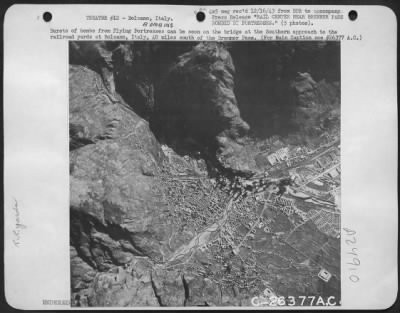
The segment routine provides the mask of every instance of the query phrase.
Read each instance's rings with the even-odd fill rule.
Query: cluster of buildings
[[[322,169],[326,168],[331,165],[337,163],[339,163],[339,154],[340,154],[339,150],[333,147],[334,148],[329,149],[324,153],[314,160],[314,165],[316,169]]]
[[[309,218],[312,220],[319,230],[323,232],[329,236],[336,238],[340,238],[340,214],[323,210],[317,211],[313,210],[309,212],[311,217]]]
[[[335,179],[339,177],[341,173],[340,167],[336,167],[334,168],[330,171],[328,173],[329,177],[333,179]]]
[[[294,200],[286,197],[280,197],[275,194],[273,194],[271,200],[272,200],[272,204],[278,207],[282,212],[288,216],[292,215],[295,211],[295,207]]]
[[[287,160],[289,157],[289,148],[287,147],[283,147],[273,153],[268,155],[267,158],[272,167],[273,166]]]
[[[223,214],[225,201],[223,193],[214,187],[208,180],[203,177],[186,175],[178,176],[172,176],[166,175],[165,180],[165,184],[167,187],[167,201],[171,209],[171,215],[173,222],[181,225],[185,224],[195,231],[200,231],[205,225],[209,225],[215,222]]]

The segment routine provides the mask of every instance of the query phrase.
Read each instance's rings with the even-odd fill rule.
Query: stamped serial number
[[[258,296],[252,298],[251,301],[252,305],[257,307],[264,306],[335,306],[338,304],[334,296],[327,297],[317,296],[290,296],[286,297],[282,296]]]

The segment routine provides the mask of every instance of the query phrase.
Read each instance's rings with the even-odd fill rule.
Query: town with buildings
[[[330,135],[324,134],[318,146],[299,146],[286,144],[277,137],[267,140],[259,154],[259,159],[264,158],[263,171],[247,179],[241,178],[230,185],[230,192],[226,186],[227,178],[219,179],[208,179],[205,171],[187,175],[167,176],[173,210],[171,220],[181,226],[179,240],[171,240],[176,246],[183,245],[174,256],[167,261],[168,266],[194,271],[208,278],[223,288],[237,288],[238,292],[251,295],[259,293],[267,287],[276,295],[287,296],[321,294],[321,290],[325,290],[326,296],[340,296],[340,181],[340,146],[339,135]],[[282,177],[290,176],[289,183],[282,186]],[[215,188],[223,180],[225,188]],[[251,190],[247,186],[254,186]]]

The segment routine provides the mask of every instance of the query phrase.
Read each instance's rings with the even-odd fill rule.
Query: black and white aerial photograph
[[[340,236],[341,222],[340,114],[341,102],[340,41],[257,41],[209,42],[157,41],[69,41],[69,54],[70,270],[71,307],[260,307],[341,306]]]

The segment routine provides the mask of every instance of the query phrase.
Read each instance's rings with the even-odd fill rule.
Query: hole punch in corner
[[[42,17],[45,22],[50,22],[52,19],[52,14],[49,12],[47,11],[43,13]]]
[[[196,13],[196,18],[198,22],[203,22],[205,20],[206,16],[206,14],[202,11],[200,11]]]
[[[357,19],[358,15],[357,11],[353,10],[351,10],[350,12],[349,10],[348,16],[350,20],[351,21],[355,21]]]

